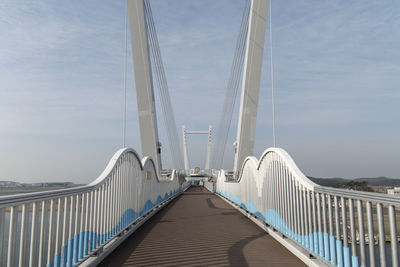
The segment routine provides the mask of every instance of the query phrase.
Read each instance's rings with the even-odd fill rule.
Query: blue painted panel
[[[344,263],[343,262],[343,250],[342,241],[338,240],[336,240],[337,257],[337,262],[339,267],[343,267]]]
[[[350,248],[348,247],[343,247],[344,257],[344,267],[351,267],[350,256]]]
[[[359,267],[358,257],[354,256],[352,256],[352,267]]]
[[[330,248],[331,262],[334,266],[335,265],[337,264],[336,257],[336,253],[335,240],[334,236],[329,236],[330,240]]]
[[[68,240],[67,245],[62,247],[61,252],[63,253],[54,255],[54,265],[49,264],[45,267],[54,267],[73,266],[73,264],[79,262],[77,261],[90,253],[88,252],[93,252],[99,245],[103,244],[110,239],[117,233],[140,217],[171,197],[181,192],[182,190],[178,189],[165,193],[164,197],[158,196],[154,204],[149,200],[145,203],[144,207],[141,211],[137,212],[131,209],[126,210],[116,225],[107,234],[100,234],[93,232],[85,231],[75,235],[73,239]]]
[[[341,267],[346,266],[344,267],[350,266],[350,252],[349,248],[343,248],[342,241],[336,240],[336,245],[334,236],[329,236],[329,233],[319,232],[310,233],[308,236],[303,236],[296,233],[289,228],[281,217],[276,211],[271,209],[264,212],[259,211],[251,200],[244,204],[239,196],[234,197],[231,193],[216,190],[216,193],[221,195],[262,219],[271,226],[278,229],[296,241],[301,245],[314,252],[329,262],[329,261],[333,264]],[[353,264],[358,264],[358,257],[352,257],[356,259],[352,259]]]

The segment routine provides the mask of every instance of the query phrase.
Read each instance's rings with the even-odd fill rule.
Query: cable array
[[[183,158],[181,150],[173,111],[166,77],[159,44],[152,12],[149,0],[144,0],[144,10],[146,27],[148,44],[152,74],[156,77],[158,93],[163,113],[164,122],[167,133],[168,140],[173,163],[173,168],[178,169],[183,169]]]
[[[228,82],[222,111],[218,127],[217,135],[213,153],[213,164],[212,168],[218,169],[222,169],[223,160],[227,141],[230,127],[238,90],[242,80],[243,69],[246,47],[249,23],[250,8],[251,2],[250,0],[246,0],[241,23],[239,34],[237,39],[234,57]]]

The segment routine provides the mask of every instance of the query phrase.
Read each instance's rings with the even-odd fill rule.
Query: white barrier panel
[[[312,254],[334,265],[341,266],[399,266],[399,231],[400,225],[396,223],[396,218],[400,204],[400,198],[383,194],[332,188],[319,186],[308,179],[298,168],[292,159],[282,148],[270,148],[265,151],[261,157],[260,161],[253,157],[249,157],[244,161],[238,181],[227,181],[223,170],[219,172],[216,184],[216,192],[252,213],[283,234],[292,239],[305,248]]]
[[[113,156],[105,170],[95,181],[88,185],[74,188],[26,194],[6,196],[0,197],[0,266],[72,266],[98,251],[116,235],[123,234],[125,229],[156,206],[184,190],[189,186],[191,182],[179,181],[177,172],[173,171],[171,177],[165,180],[160,180],[156,174],[153,161],[149,158],[140,159],[134,150],[127,148],[120,150]]]

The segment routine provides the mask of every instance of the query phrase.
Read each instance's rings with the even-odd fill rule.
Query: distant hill
[[[357,178],[353,179],[335,178],[317,178],[308,176],[309,179],[318,184],[324,186],[333,187],[337,187],[337,184],[341,184],[346,183],[351,181],[362,182],[367,182],[369,186],[400,186],[400,179],[396,179],[384,177],[368,178]]]
[[[74,187],[79,185],[72,182],[52,182],[32,183],[24,183],[9,181],[0,181],[0,188],[3,187],[7,188],[16,187]]]
[[[0,196],[5,195],[36,192],[43,191],[62,189],[74,187],[81,185],[79,184],[75,184],[71,182],[55,182],[33,183],[23,183],[8,181],[0,181]]]

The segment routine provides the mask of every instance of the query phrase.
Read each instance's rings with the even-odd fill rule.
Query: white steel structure
[[[298,168],[287,152],[279,148],[268,148],[258,161],[255,157],[247,157],[243,164],[237,181],[227,181],[224,170],[219,171],[215,191],[245,211],[247,215],[306,263],[311,266],[325,266],[329,264],[337,266],[399,266],[399,227],[396,216],[400,205],[400,198],[392,195],[349,190],[319,186],[308,179]],[[210,190],[213,185],[205,184]],[[309,258],[310,254],[314,256],[315,260]]]
[[[190,134],[206,134],[208,135],[207,144],[207,148],[205,164],[205,170],[209,170],[210,168],[211,145],[212,131],[212,127],[210,124],[208,131],[190,131],[186,130],[186,126],[184,124],[182,127],[183,144],[184,152],[184,159],[185,169],[186,171],[190,170],[190,164],[188,152],[187,143],[187,135]]]
[[[161,172],[161,165],[160,144],[158,135],[156,114],[153,83],[149,54],[146,26],[145,24],[144,5],[143,0],[128,0],[127,4],[131,36],[132,50],[134,69],[137,100],[141,142],[143,156],[150,156],[155,163],[157,171]]]
[[[245,60],[244,71],[242,83],[242,90],[238,126],[235,154],[234,171],[236,173],[247,156],[253,155],[258,104],[259,93],[263,54],[268,6],[268,0],[252,0],[250,9],[249,24]]]
[[[239,167],[247,156],[253,155],[255,132],[257,116],[258,102],[264,43],[268,5],[268,1],[262,0],[251,0],[248,31],[247,36],[244,69],[242,84],[242,90],[237,138],[235,153],[234,170],[236,174]],[[150,156],[156,164],[156,168],[161,171],[161,162],[160,149],[157,129],[157,125],[152,74],[149,53],[149,48],[143,0],[128,0],[128,10],[130,25],[134,67],[139,117],[142,151],[144,156]],[[185,159],[185,170],[189,165],[187,151],[184,151]],[[209,157],[207,157],[206,165],[206,169],[209,169]]]
[[[129,148],[123,148],[116,152],[103,172],[95,181],[88,185],[74,188],[18,195],[4,196],[0,197],[0,266],[73,266],[89,258],[93,264],[97,263],[109,253],[138,227],[167,202],[189,187],[191,183],[179,178],[175,169],[169,178],[160,180],[153,161],[147,157],[141,160],[136,152]],[[7,237],[8,245],[3,255],[3,241]],[[5,237],[6,227],[8,227],[8,236]]]

